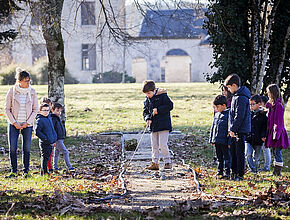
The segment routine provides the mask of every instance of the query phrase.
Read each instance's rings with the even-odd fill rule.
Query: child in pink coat
[[[289,147],[289,140],[284,124],[284,103],[279,88],[276,84],[272,84],[267,87],[267,91],[269,99],[269,101],[266,106],[269,110],[268,116],[266,137],[265,146],[269,148],[273,148],[275,160],[274,163],[274,170],[273,174],[280,177],[283,164],[282,154],[281,150]]]

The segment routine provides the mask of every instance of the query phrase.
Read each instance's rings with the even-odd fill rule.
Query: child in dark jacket
[[[265,171],[270,171],[271,157],[271,153],[270,148],[265,148],[265,142],[262,146],[262,150],[264,155],[264,167],[260,169],[258,170],[262,172]],[[261,96],[261,110],[265,111],[266,112],[266,116],[268,116],[268,111],[266,107],[266,105],[269,99],[267,96]]]
[[[252,172],[257,173],[258,169],[261,151],[261,148],[266,138],[267,120],[266,112],[264,111],[260,108],[261,102],[261,97],[259,95],[255,95],[250,98],[251,111],[251,132],[247,135],[246,140],[246,154],[248,165]]]
[[[226,97],[222,95],[218,95],[215,99],[213,103],[218,112],[215,114],[213,123],[211,128],[210,139],[210,143],[215,145],[216,153],[218,160],[219,164],[218,165],[218,171],[217,175],[218,177],[229,178],[230,176],[231,162],[230,149],[229,151],[230,138],[228,135],[228,121],[229,111],[227,108],[227,101]],[[225,165],[226,174],[224,177],[223,173],[224,167],[224,163]]]
[[[70,171],[75,170],[75,169],[70,163],[69,157],[69,153],[65,145],[64,146],[65,133],[65,129],[61,121],[60,116],[63,109],[63,107],[62,105],[58,103],[54,103],[52,107],[52,114],[51,114],[53,125],[57,135],[57,140],[55,145],[54,154],[54,170],[57,171],[59,170],[58,166],[58,162],[60,154],[61,153],[63,154],[65,162],[67,167]]]
[[[53,126],[51,118],[49,114],[50,110],[48,104],[44,103],[43,102],[40,106],[39,112],[40,112],[36,117],[36,136],[39,137],[39,143],[41,154],[41,174],[48,174],[47,164],[52,150],[52,145],[55,145],[56,139],[57,141],[57,136]]]
[[[142,92],[147,96],[144,102],[143,115],[144,119],[149,127],[151,132],[152,159],[151,165],[146,168],[154,171],[159,169],[159,160],[160,156],[159,147],[162,153],[165,164],[164,169],[171,169],[172,167],[168,146],[167,145],[169,133],[172,129],[171,121],[170,112],[173,108],[173,104],[167,94],[166,90],[157,88],[156,89],[155,84],[152,80],[144,81]]]
[[[229,133],[231,137],[231,146],[230,150],[232,159],[232,180],[240,181],[244,179],[245,167],[245,136],[250,133],[251,127],[250,102],[249,100],[251,96],[250,92],[248,88],[239,84],[241,84],[239,76],[236,74],[232,74],[227,77],[225,81],[224,85],[228,87],[229,91],[233,94],[229,116]]]

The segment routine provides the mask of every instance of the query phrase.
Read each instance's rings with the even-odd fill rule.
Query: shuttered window
[[[82,70],[96,70],[96,45],[94,44],[82,44]]]

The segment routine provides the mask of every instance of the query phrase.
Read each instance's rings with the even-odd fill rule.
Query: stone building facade
[[[146,79],[151,79],[162,82],[184,82],[205,81],[202,73],[214,71],[208,67],[208,63],[212,60],[212,49],[206,41],[206,31],[201,30],[204,17],[200,17],[193,9],[185,13],[191,15],[188,17],[184,17],[184,10],[175,11],[175,18],[173,22],[166,20],[166,16],[171,16],[172,10],[165,10],[162,12],[165,16],[158,18],[158,13],[147,11],[144,19],[134,6],[125,4],[125,0],[110,0],[110,6],[108,1],[104,0],[105,6],[114,8],[114,13],[108,15],[114,18],[120,28],[131,33],[131,38],[126,39],[126,45],[116,41],[107,27],[102,28],[105,22],[102,8],[98,1],[91,0],[85,1],[78,0],[74,1],[69,0],[65,0],[63,8],[62,30],[64,42],[66,66],[72,76],[82,83],[91,83],[95,73],[111,71],[124,72],[135,77],[137,82],[141,82]],[[10,49],[2,52],[1,57],[4,57],[4,53],[9,53],[10,62],[23,63],[27,65],[32,65],[40,58],[47,55],[45,44],[37,16],[37,7],[34,14],[30,10],[26,10],[21,14],[17,14],[12,20],[10,26],[21,26],[22,30],[17,39],[10,45]],[[164,30],[156,32],[151,31],[147,28]],[[148,16],[155,21],[150,24],[149,19],[145,17]],[[168,29],[162,26],[170,24]],[[158,23],[158,27],[153,25]],[[192,27],[188,24],[194,24]]]

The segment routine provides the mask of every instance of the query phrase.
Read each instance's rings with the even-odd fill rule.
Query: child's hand
[[[230,145],[228,145],[229,150],[230,149]]]
[[[147,120],[146,123],[149,127],[150,126],[152,122],[151,120]]]
[[[266,140],[265,136],[264,138],[261,138],[264,143]]]
[[[214,146],[214,144],[212,143],[209,144],[212,146]]]
[[[230,131],[229,135],[232,137],[236,137],[235,133],[232,131]]]
[[[157,109],[158,108],[154,108],[153,111],[153,116],[158,114]]]
[[[56,145],[56,143],[51,144],[53,145],[54,148]]]

